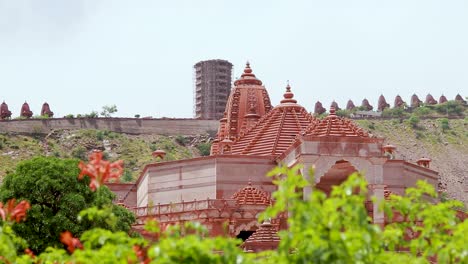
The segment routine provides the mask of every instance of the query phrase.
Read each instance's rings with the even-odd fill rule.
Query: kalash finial
[[[252,69],[250,68],[250,64],[248,60],[247,59],[245,70],[244,68],[244,73],[252,73]]]
[[[329,115],[332,116],[336,116],[336,111],[335,107],[331,106],[329,111]]]
[[[291,86],[290,88],[289,79],[287,82],[286,91],[283,96],[284,98],[285,99],[281,100],[282,105],[284,103],[297,103],[297,100],[293,99],[294,95],[291,91]]]

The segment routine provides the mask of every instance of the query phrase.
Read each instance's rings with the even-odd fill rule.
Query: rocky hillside
[[[89,152],[95,149],[102,149],[109,160],[124,159],[126,169],[122,181],[131,181],[136,179],[144,166],[154,160],[151,154],[155,149],[164,149],[167,153],[166,160],[174,160],[190,158],[209,153],[209,149],[211,137],[207,135],[202,135],[195,137],[190,137],[179,135],[168,136],[158,135],[129,135],[106,131],[86,130],[62,130],[53,132],[47,135],[36,135],[32,136],[0,134],[0,180],[7,172],[12,170],[19,161],[37,155],[51,155],[59,157],[86,159]],[[397,157],[413,162],[424,156],[432,159],[431,167],[441,173],[440,189],[446,193],[448,198],[455,198],[463,201],[468,204],[468,145],[468,118],[448,120],[444,118],[436,119],[414,120],[410,119],[403,120],[396,119],[388,120],[358,120],[357,123],[374,135],[386,138],[386,142],[397,146]]]
[[[372,121],[373,120],[362,120],[356,121],[361,127],[365,128],[374,135],[386,138],[386,142],[397,147],[397,157],[411,162],[415,162],[422,157],[427,157],[432,159],[431,168],[439,172],[440,178],[439,189],[447,195],[447,198],[452,198],[461,200],[468,205],[468,118],[447,120],[446,118],[437,119],[413,120],[409,119],[402,121],[397,119]]]
[[[104,151],[105,158],[112,161],[120,159],[124,160],[125,170],[122,181],[131,181],[136,179],[145,165],[155,161],[151,154],[155,150],[160,149],[165,150],[167,154],[164,160],[177,160],[200,156],[209,154],[209,150],[211,138],[207,135],[201,135],[194,137],[183,136],[179,135],[172,136],[156,135],[134,135],[122,134],[108,131],[88,130],[77,130],[75,131],[65,130],[55,131],[47,135],[33,135],[33,136],[10,134],[0,134],[0,179],[10,171],[14,169],[16,164],[20,161],[38,155],[43,155],[86,160],[89,154],[92,150],[97,149]]]

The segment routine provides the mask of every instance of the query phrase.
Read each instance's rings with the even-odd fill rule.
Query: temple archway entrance
[[[353,173],[358,171],[351,163],[345,160],[339,160],[321,177],[319,182],[317,183],[315,187],[329,195],[334,185],[339,185],[347,179],[347,177]]]
[[[248,239],[255,231],[240,231],[240,233],[235,237],[241,239],[243,240],[241,241],[244,241]]]

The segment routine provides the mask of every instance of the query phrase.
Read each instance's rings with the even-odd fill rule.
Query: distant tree
[[[408,120],[410,124],[413,128],[417,128],[420,121],[419,117],[413,114]]]
[[[114,105],[106,105],[102,107],[102,110],[100,114],[105,117],[111,117],[112,115],[113,114],[117,112],[117,107],[114,103]]]
[[[202,156],[209,156],[210,154],[211,147],[211,143],[201,143],[196,146]]]
[[[107,207],[117,218],[117,224],[113,231],[119,230],[128,232],[135,219],[132,213],[120,206],[112,205],[113,194],[107,187],[103,187],[94,193],[88,186],[91,181],[87,177],[83,180],[78,180],[77,176],[80,172],[78,168],[78,161],[71,159],[61,159],[50,157],[37,157],[32,159],[19,163],[14,173],[7,175],[0,189],[0,200],[4,202],[13,198],[30,201],[31,208],[28,212],[28,216],[25,222],[14,224],[13,229],[17,235],[26,240],[33,251],[37,253],[43,251],[50,246],[63,247],[59,239],[61,232],[68,230],[76,235],[80,235],[85,231],[93,227],[99,227],[107,229],[114,229],[106,223],[87,220],[78,221],[77,217],[79,212],[86,208],[93,207]]]
[[[97,118],[98,116],[98,112],[94,111],[92,111],[88,114],[85,114],[84,117],[89,118]]]

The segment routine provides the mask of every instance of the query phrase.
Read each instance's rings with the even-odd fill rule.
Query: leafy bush
[[[177,135],[175,138],[175,142],[182,146],[186,146],[186,145],[188,142],[187,138],[185,138],[185,137],[181,135]]]
[[[426,106],[422,106],[417,108],[413,110],[413,116],[428,116],[433,113],[433,111],[430,107]]]
[[[418,126],[420,121],[419,117],[414,114],[413,115],[412,114],[408,120],[409,124],[414,128],[418,128]]]
[[[435,105],[433,106],[436,111],[441,114],[450,115],[462,115],[464,110],[464,106],[460,103],[454,100],[452,100],[441,104]]]
[[[202,156],[209,156],[211,151],[211,143],[201,143],[196,146]]]
[[[442,118],[440,119],[439,120],[440,124],[443,132],[447,132],[445,131],[450,130],[449,121],[447,118]]]
[[[14,224],[13,229],[17,235],[26,240],[33,251],[37,253],[42,252],[49,246],[62,247],[59,238],[61,232],[68,230],[74,234],[79,235],[97,224],[96,222],[87,220],[77,221],[77,216],[80,211],[93,206],[101,207],[105,205],[111,205],[114,195],[107,187],[101,188],[96,192],[91,191],[89,187],[89,179],[81,181],[76,177],[79,173],[77,160],[63,159],[49,157],[38,157],[19,163],[14,173],[7,175],[0,189],[0,200],[4,202],[12,198],[29,201],[32,207],[28,212],[28,216],[26,222]],[[119,223],[117,230],[129,231],[135,217],[122,207],[116,206],[109,207]],[[115,229],[104,223],[97,225],[102,228]]]
[[[401,108],[385,108],[382,112],[382,117],[403,118],[406,117],[408,115],[405,110],[406,109],[399,107]]]
[[[341,109],[336,111],[336,115],[342,117],[350,117],[352,113],[353,112],[345,109]]]
[[[275,201],[260,217],[262,221],[267,221],[287,212],[288,218],[288,229],[279,232],[280,242],[276,250],[259,253],[245,253],[239,247],[240,240],[223,237],[207,237],[207,230],[199,223],[186,222],[183,226],[171,226],[165,231],[161,231],[157,222],[149,219],[145,224],[146,234],[152,238],[148,241],[140,237],[132,237],[124,232],[103,229],[99,226],[117,222],[109,207],[89,207],[78,214],[80,219],[94,222],[94,228],[83,232],[80,238],[72,232],[60,232],[60,241],[65,244],[67,250],[59,248],[49,248],[33,260],[29,251],[19,257],[16,253],[15,246],[22,242],[11,229],[11,222],[2,223],[0,230],[0,253],[4,262],[33,263],[212,263],[266,264],[273,263],[429,263],[429,259],[442,263],[466,263],[468,259],[468,250],[466,246],[466,235],[468,231],[468,221],[461,222],[454,209],[463,204],[456,201],[444,201],[434,204],[437,194],[433,187],[425,182],[419,181],[416,188],[406,188],[404,197],[391,194],[388,200],[382,200],[379,208],[384,211],[387,219],[393,219],[394,214],[405,220],[388,223],[383,231],[380,226],[373,224],[365,205],[369,201],[368,184],[363,176],[356,173],[351,175],[340,185],[334,186],[329,195],[311,186],[314,182],[313,171],[309,172],[310,180],[298,173],[303,168],[299,165],[290,168],[281,166],[268,173],[278,187],[273,194]],[[28,203],[23,201],[18,211],[23,217],[28,207]],[[311,193],[303,198],[303,188],[311,188]],[[0,207],[0,215],[10,215],[7,208],[7,213]],[[83,170],[91,164],[80,166]],[[111,175],[103,175],[102,181]],[[27,214],[27,220],[30,216],[31,209]],[[94,175],[92,181],[98,180]]]

